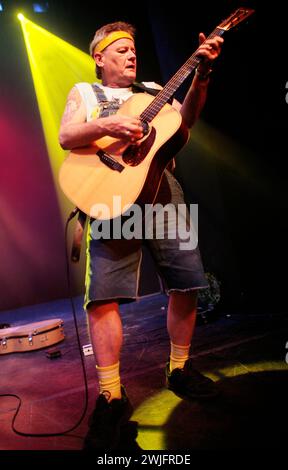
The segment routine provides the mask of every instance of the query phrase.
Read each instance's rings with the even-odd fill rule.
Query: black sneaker
[[[85,438],[84,443],[83,450],[88,450],[92,449],[105,450],[117,449],[119,445],[121,433],[121,427],[125,427],[133,413],[133,408],[123,386],[121,386],[122,398],[120,399],[114,399],[109,403],[105,395],[105,394],[110,392],[102,392],[97,399],[95,408],[88,421],[89,430]]]
[[[170,361],[167,362],[166,369],[166,382],[167,388],[175,393],[178,397],[189,399],[208,399],[217,396],[219,392],[216,385],[212,380],[193,368],[192,364],[192,360],[191,358],[185,361],[183,369],[177,368],[170,372]]]
[[[117,448],[119,450],[124,450],[129,451],[129,453],[137,454],[143,450],[139,445],[136,440],[138,435],[138,422],[134,421],[128,421],[127,423],[120,427],[120,435],[119,444]]]

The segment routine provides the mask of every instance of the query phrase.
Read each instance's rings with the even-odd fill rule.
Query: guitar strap
[[[132,85],[132,89],[133,93],[145,92],[154,96],[156,96],[161,90],[162,89],[157,89],[149,87],[148,87],[142,83],[136,82],[135,81]],[[172,104],[174,97],[173,95],[168,101],[169,104]]]
[[[95,83],[94,82],[91,86],[95,95],[100,109],[98,117],[106,117],[117,112],[120,106],[119,100],[108,101],[106,96],[102,88]],[[80,257],[81,245],[85,228],[87,217],[85,213],[79,210],[78,217],[74,231],[72,246],[71,256],[71,260],[75,263],[79,262]],[[132,89],[133,93],[145,92],[155,96],[161,91],[158,89],[147,87],[142,83],[134,82],[132,85]],[[172,104],[173,98],[172,96],[168,103]]]

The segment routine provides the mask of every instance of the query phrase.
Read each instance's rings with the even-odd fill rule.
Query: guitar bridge
[[[120,172],[122,172],[123,171],[125,167],[114,158],[113,157],[102,150],[100,148],[96,154],[102,162],[103,163],[107,166],[113,170]]]

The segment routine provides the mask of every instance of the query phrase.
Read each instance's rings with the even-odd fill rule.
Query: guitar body
[[[16,352],[20,352],[37,350],[58,343],[64,339],[63,320],[61,319],[50,319],[23,325],[1,329],[0,330],[0,355]]]
[[[59,181],[61,188],[71,202],[89,216],[102,220],[114,218],[126,212],[128,208],[135,203],[140,205],[152,203],[156,196],[164,169],[169,162],[187,141],[189,134],[188,130],[182,121],[182,115],[169,104],[165,104],[155,118],[151,121],[149,133],[135,145],[110,137],[104,137],[96,141],[91,146],[72,150],[60,168]],[[138,93],[129,98],[116,113],[131,116],[139,116],[153,100],[153,96],[142,93]],[[118,169],[111,168],[105,161],[106,156],[121,165]],[[104,159],[99,158],[100,154],[104,155]]]

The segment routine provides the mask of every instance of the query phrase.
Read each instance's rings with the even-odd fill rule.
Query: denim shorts
[[[159,217],[159,212],[153,212],[151,217],[147,215],[142,222],[142,236],[127,239],[123,237],[119,239],[97,239],[93,225],[93,219],[90,219],[87,234],[87,255],[85,284],[86,288],[84,307],[87,308],[91,302],[98,301],[114,300],[123,303],[138,299],[139,278],[143,243],[147,246],[155,262],[156,267],[167,293],[175,291],[183,292],[208,287],[196,238],[189,242],[184,242],[181,230],[175,230],[171,217],[169,222],[167,217]],[[186,234],[195,233],[187,206],[185,205],[183,193],[181,186],[172,174],[166,170],[162,178],[160,186],[153,208],[157,207],[174,208],[175,223],[183,228]],[[182,210],[178,210],[180,203]],[[144,230],[143,223],[147,225]]]

